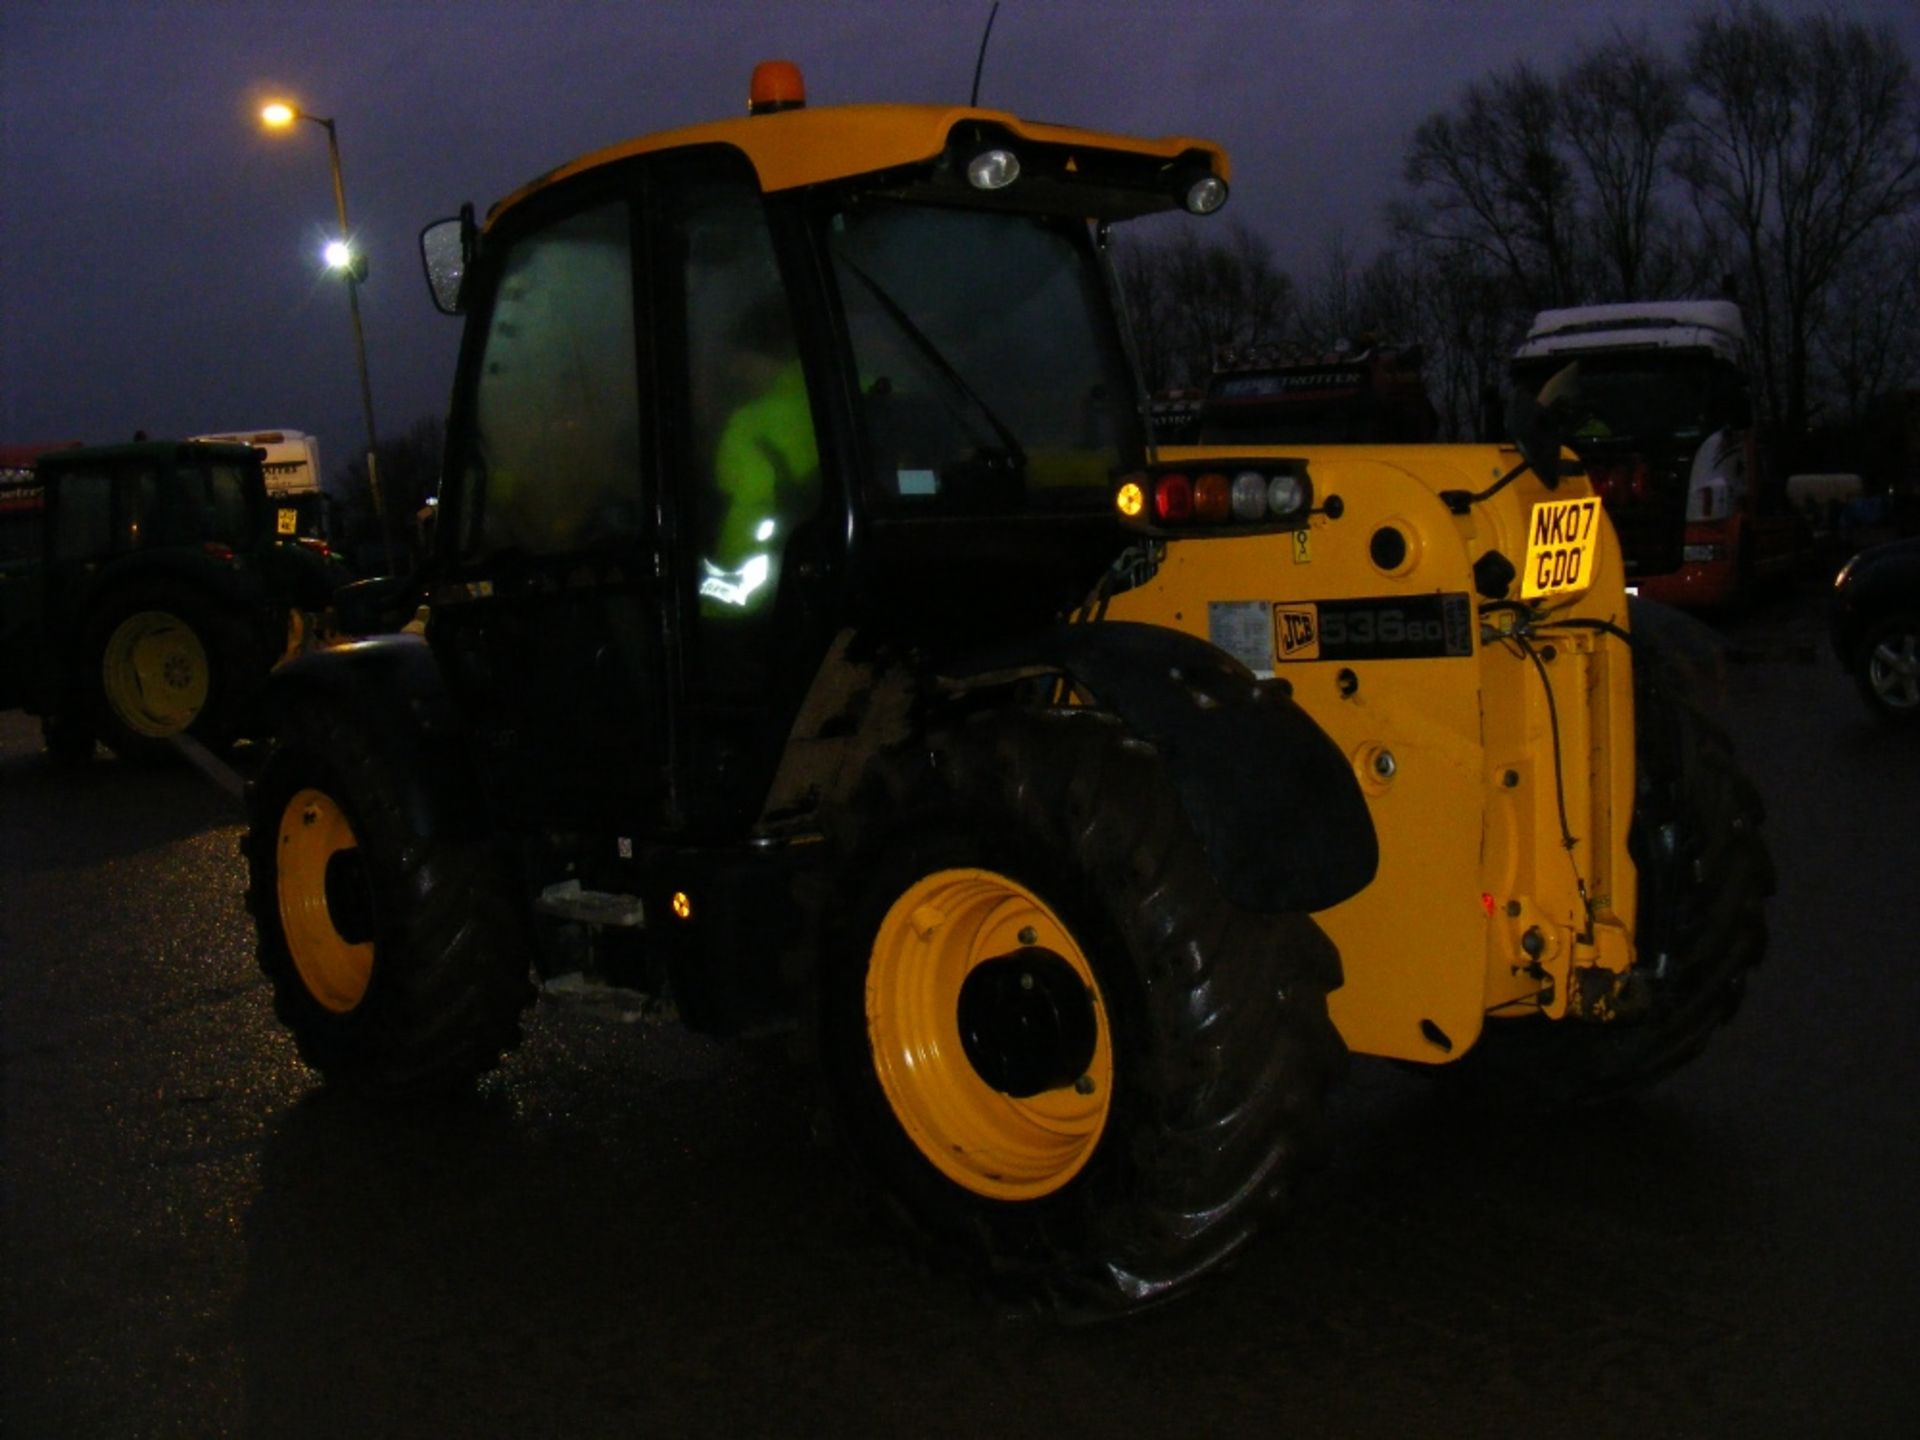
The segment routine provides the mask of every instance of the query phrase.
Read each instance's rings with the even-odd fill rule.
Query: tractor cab
[[[532,768],[500,772],[500,799],[527,816],[652,812],[663,829],[740,834],[759,814],[794,716],[837,632],[854,624],[865,641],[947,656],[1030,630],[1076,605],[1126,544],[1111,507],[1115,476],[1140,466],[1148,442],[1102,255],[1107,223],[1157,211],[1214,208],[1225,197],[1224,158],[1198,140],[1125,141],[968,108],[865,106],[807,109],[794,76],[748,117],[648,137],[583,158],[508,196],[487,215],[430,226],[422,243],[437,301],[469,318],[451,412],[447,465],[425,586],[434,648],[484,724]]]

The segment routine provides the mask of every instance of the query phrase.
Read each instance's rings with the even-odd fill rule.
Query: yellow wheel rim
[[[210,673],[206,650],[193,627],[176,615],[158,610],[137,612],[126,617],[111,633],[102,656],[102,684],[113,713],[128,729],[144,736],[165,737],[185,731],[199,715],[208,698]]]
[[[1108,1016],[1090,964],[1067,927],[1035,893],[1008,877],[981,869],[954,869],[926,875],[897,899],[881,924],[872,947],[865,992],[868,1037],[876,1073],[894,1115],[920,1152],[949,1179],[980,1196],[1007,1201],[1033,1200],[1056,1192],[1081,1171],[1101,1140],[1113,1101],[1113,1058]],[[962,1034],[962,1010],[990,967],[1011,965],[1028,954],[1066,982],[1066,1005],[1089,1025],[1090,1053],[1078,1075],[1056,1074],[1036,1094],[1014,1094],[982,1075]]]
[[[276,873],[278,902],[283,931],[297,971],[315,1001],[329,1011],[342,1015],[356,1008],[366,993],[372,973],[374,949],[372,940],[351,939],[342,934],[329,892],[329,867],[358,849],[359,842],[348,819],[333,799],[318,789],[300,789],[287,802],[279,824]],[[359,927],[347,920],[349,931]],[[336,868],[336,887],[342,883]]]

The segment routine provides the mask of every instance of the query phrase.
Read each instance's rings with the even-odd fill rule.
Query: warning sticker
[[[1274,673],[1273,627],[1270,617],[1270,602],[1251,601],[1247,602],[1210,602],[1208,607],[1209,639],[1217,647],[1238,659],[1257,675],[1267,677]]]

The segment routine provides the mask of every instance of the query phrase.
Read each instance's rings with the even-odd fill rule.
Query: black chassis
[[[418,834],[497,841],[523,877],[530,907],[545,885],[566,875],[593,889],[640,897],[650,937],[638,955],[578,927],[544,926],[537,966],[547,975],[583,967],[646,990],[665,980],[684,1019],[696,1028],[727,1034],[789,1019],[798,1000],[832,864],[831,819],[874,753],[903,745],[974,708],[1054,702],[1065,688],[1111,711],[1162,755],[1223,891],[1242,907],[1271,912],[1317,910],[1338,902],[1371,882],[1377,863],[1376,834],[1346,758],[1295,702],[1285,681],[1261,681],[1214,647],[1177,632],[1134,624],[1060,625],[1002,643],[929,673],[843,631],[819,669],[759,816],[739,835],[703,839],[555,827],[532,831],[503,827],[490,799],[488,747],[462,714],[431,645],[414,634],[382,636],[301,657],[280,667],[272,681],[277,704],[331,703],[352,706],[402,748],[412,780],[405,802]],[[676,919],[675,896],[694,897],[691,915]]]

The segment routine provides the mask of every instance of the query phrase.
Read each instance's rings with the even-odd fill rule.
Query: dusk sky
[[[529,178],[584,151],[653,130],[740,113],[754,62],[787,57],[804,69],[812,103],[965,101],[990,0],[759,0],[428,3],[0,0],[0,443],[73,438],[95,441],[271,426],[315,432],[330,475],[364,442],[346,299],[317,258],[334,225],[324,132],[313,124],[268,134],[255,118],[269,96],[338,121],[351,222],[372,266],[362,298],[376,408],[383,435],[444,409],[460,326],[431,309],[415,249],[419,227],[471,198],[481,209]],[[1034,118],[1148,134],[1188,133],[1223,141],[1234,161],[1234,198],[1225,211],[1268,237],[1282,263],[1304,282],[1336,236],[1370,256],[1412,127],[1474,79],[1525,58],[1553,69],[1621,27],[1676,51],[1695,7],[1670,0],[1346,0],[1176,3],[1006,0],[987,57],[980,103]],[[1911,0],[1853,0],[1844,13],[1894,25],[1910,60],[1920,61],[1920,5]]]

